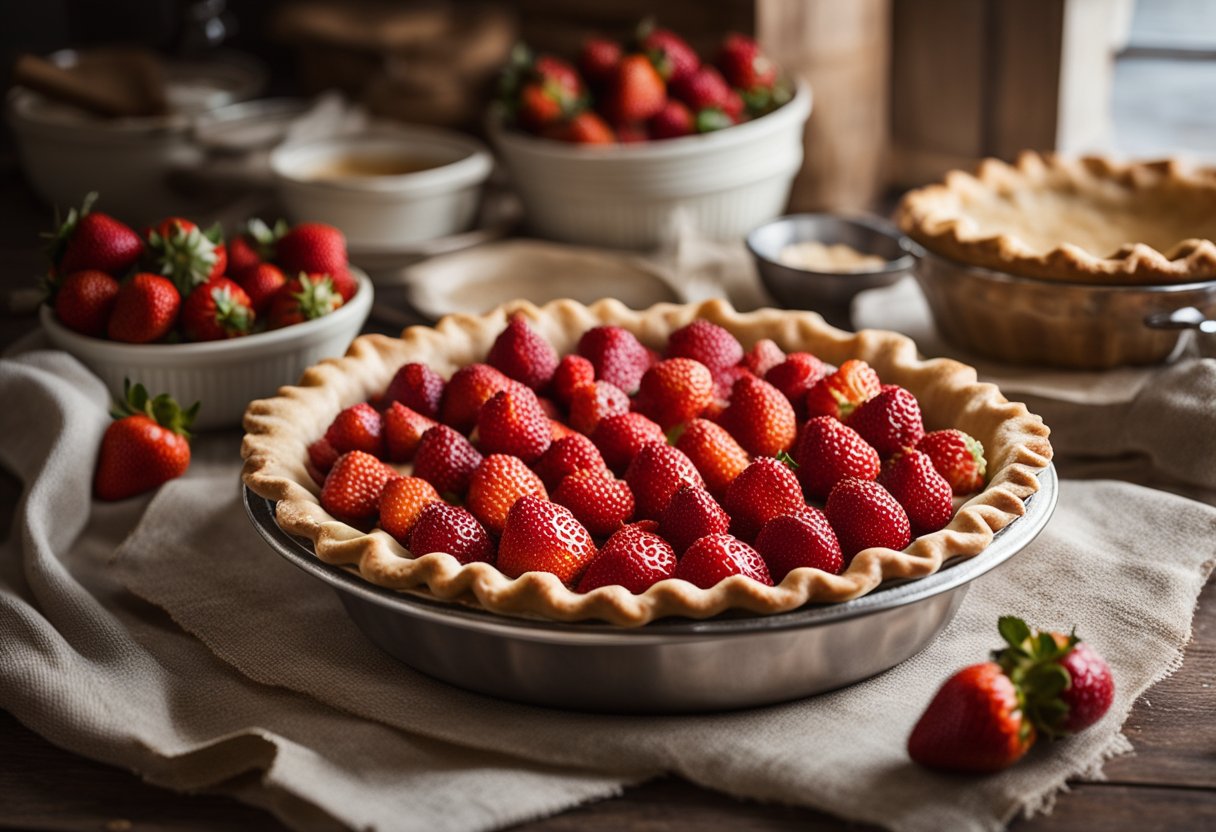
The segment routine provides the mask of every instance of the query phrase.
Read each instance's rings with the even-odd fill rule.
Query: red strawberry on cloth
[[[790,514],[779,515],[765,522],[755,542],[755,547],[767,564],[774,582],[779,584],[794,569],[802,567],[816,568],[832,574],[841,574],[845,565],[839,542],[825,515],[817,508],[806,506],[803,510]]]
[[[711,534],[697,540],[684,554],[677,565],[673,577],[684,580],[704,589],[712,588],[721,580],[734,575],[742,575],[767,586],[772,586],[773,582],[763,558],[748,544],[728,534]]]
[[[101,440],[93,483],[95,497],[108,501],[120,500],[143,493],[183,474],[189,466],[191,456],[188,430],[199,408],[197,403],[184,412],[166,393],[151,398],[142,385],[126,382],[124,400],[114,413],[115,420],[107,428]]]
[[[635,594],[640,594],[659,581],[672,577],[677,565],[676,555],[669,544],[662,537],[635,526],[626,526],[614,533],[591,563],[578,585],[578,591],[585,593],[603,586],[619,585]]]
[[[462,565],[477,562],[494,563],[494,544],[486,530],[467,509],[450,505],[441,501],[428,503],[420,513],[412,529],[408,549],[416,557],[438,552],[450,554]]]
[[[598,552],[591,535],[567,508],[535,496],[525,496],[518,500],[509,511],[499,546],[497,567],[508,576],[514,578],[532,571],[552,573],[569,586],[574,585]]]
[[[502,533],[509,510],[520,497],[532,495],[547,499],[549,495],[540,479],[519,457],[503,454],[491,454],[484,458],[471,476],[465,505],[473,514],[491,533],[498,535]]]
[[[871,547],[887,547],[898,551],[904,549],[911,541],[910,523],[905,511],[890,493],[877,483],[852,477],[845,477],[831,490],[824,511],[839,541],[847,564],[858,552]]]

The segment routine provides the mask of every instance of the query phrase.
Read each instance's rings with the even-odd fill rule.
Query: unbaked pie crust
[[[910,191],[901,202],[897,219],[902,230],[932,252],[962,263],[1030,277],[1080,283],[1143,285],[1195,282],[1216,276],[1216,169],[1190,168],[1176,160],[1122,163],[1099,157],[1074,158],[1025,152],[1011,165],[992,158],[982,162],[974,175],[959,171],[949,172],[943,183]]]
[[[434,327],[409,327],[399,339],[369,334],[356,339],[344,358],[327,360],[305,372],[298,386],[283,387],[277,397],[251,402],[244,419],[243,481],[258,495],[277,502],[277,522],[286,532],[310,540],[321,561],[353,568],[367,581],[389,589],[420,591],[440,600],[475,604],[492,612],[565,621],[596,620],[634,627],[665,616],[704,618],[730,610],[767,614],[789,611],[811,602],[841,602],[864,595],[888,579],[921,577],[937,571],[948,558],[975,556],[990,543],[995,533],[1024,513],[1024,500],[1039,488],[1037,477],[1053,456],[1046,426],[1022,404],[1008,402],[994,385],[977,382],[975,369],[948,359],[920,360],[912,340],[896,333],[868,330],[853,335],[827,326],[817,314],[766,309],[741,315],[723,300],[694,305],[662,304],[636,312],[611,299],[588,306],[562,299],[540,307],[517,301],[484,316],[449,315]],[[989,477],[987,488],[967,501],[944,530],[918,538],[903,552],[874,547],[859,553],[841,576],[806,567],[793,570],[779,586],[769,587],[736,575],[706,590],[680,580],[664,580],[637,596],[616,585],[576,594],[549,573],[532,572],[513,580],[484,562],[462,566],[446,552],[415,558],[383,530],[362,531],[330,516],[319,504],[319,489],[306,471],[307,449],[342,408],[382,394],[399,365],[421,361],[446,377],[460,367],[481,360],[514,311],[519,311],[562,354],[573,352],[580,334],[594,326],[612,324],[631,330],[648,346],[661,348],[672,331],[700,317],[731,330],[745,347],[769,337],[787,351],[806,350],[835,365],[851,357],[869,361],[885,382],[904,386],[919,398],[927,430],[956,426],[979,439],[986,449]]]

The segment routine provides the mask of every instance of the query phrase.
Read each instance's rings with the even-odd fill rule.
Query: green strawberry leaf
[[[998,619],[998,631],[1007,643],[1012,647],[1020,649],[1022,644],[1031,637],[1031,630],[1024,620],[1014,616],[1003,616]]]

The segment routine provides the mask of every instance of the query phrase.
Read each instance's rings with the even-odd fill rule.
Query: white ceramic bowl
[[[474,222],[482,186],[492,170],[492,156],[481,142],[456,132],[434,128],[381,125],[365,133],[284,144],[271,153],[270,164],[284,208],[294,222],[321,221],[342,229],[352,252],[362,248],[391,249],[466,231]],[[434,167],[397,175],[354,176],[337,179],[316,179],[316,172],[344,157],[392,157],[425,160]]]
[[[297,383],[304,370],[326,357],[341,356],[359,332],[371,309],[374,289],[367,275],[352,269],[360,286],[349,303],[323,318],[231,340],[177,344],[127,344],[81,335],[61,325],[48,305],[40,309],[42,325],[52,344],[72,354],[103,380],[116,400],[121,400],[125,377],[143,384],[152,395],[168,392],[185,408],[197,401],[203,402],[194,426],[199,429],[238,427],[249,401],[274,395],[281,385]]]
[[[528,226],[543,237],[570,242],[628,248],[650,248],[670,238],[685,216],[698,231],[714,239],[736,239],[783,212],[793,180],[802,163],[802,129],[811,111],[811,89],[801,82],[790,102],[763,117],[716,132],[668,140],[609,146],[581,146],[537,137],[501,126],[501,120],[492,120],[490,128],[493,141],[502,154],[523,201]]]

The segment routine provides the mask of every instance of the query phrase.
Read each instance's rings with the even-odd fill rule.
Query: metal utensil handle
[[[1144,319],[1144,325],[1152,329],[1173,330],[1194,330],[1208,334],[1216,334],[1216,319],[1207,318],[1203,312],[1195,307],[1184,307],[1176,310],[1151,314]]]

